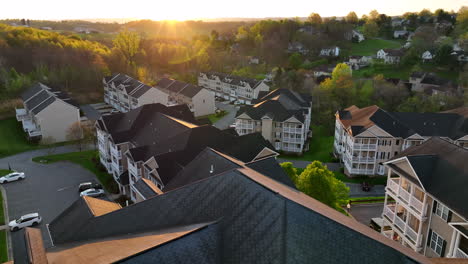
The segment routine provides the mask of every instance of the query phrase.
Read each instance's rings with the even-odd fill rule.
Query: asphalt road
[[[381,217],[383,209],[383,203],[373,203],[371,204],[360,204],[352,205],[351,208],[350,213],[356,220],[365,225],[369,225],[371,219],[377,217]]]
[[[49,223],[64,210],[80,197],[77,188],[79,183],[88,181],[95,180],[94,174],[76,164],[68,162],[59,162],[51,164],[39,164],[32,161],[32,157],[47,155],[47,150],[37,150],[35,151],[27,152],[5,158],[0,160],[0,168],[8,169],[8,164],[15,170],[25,172],[26,176],[25,180],[5,184],[1,185],[5,188],[8,208],[9,220],[13,220],[27,213],[38,212],[43,219],[42,223],[38,226],[41,230],[46,248],[52,246],[46,226]],[[23,263],[21,257],[25,257],[24,247],[23,232],[11,232],[11,239],[15,263]],[[78,151],[72,146],[58,147],[55,153],[60,153]]]
[[[234,123],[236,114],[239,108],[238,106],[230,105],[232,104],[227,104],[227,102],[215,102],[216,107],[222,110],[225,110],[229,113],[214,124],[212,125],[220,129],[225,129],[229,128],[230,125]]]

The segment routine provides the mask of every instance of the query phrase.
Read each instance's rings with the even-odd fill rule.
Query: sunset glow
[[[24,1],[4,1],[0,10],[0,18],[57,19],[72,19],[113,18],[127,18],[161,20],[176,20],[226,18],[253,18],[276,17],[307,17],[312,11],[324,16],[343,16],[353,10],[360,16],[368,13],[373,9],[389,15],[397,15],[409,11],[419,11],[426,7],[433,11],[439,8],[457,11],[462,5],[468,5],[468,0],[434,0],[430,1],[418,0],[407,1],[403,0],[388,1],[358,0],[354,1],[334,0],[322,2],[299,0],[281,1],[270,1],[260,0],[256,1],[240,0],[234,2],[209,0],[191,1],[183,0],[161,1],[136,0],[132,1],[83,0],[76,3],[67,1],[53,0],[36,1],[28,0]]]

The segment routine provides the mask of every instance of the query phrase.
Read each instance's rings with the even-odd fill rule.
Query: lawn
[[[381,74],[386,78],[396,78],[406,80],[408,80],[412,70],[412,66],[393,65],[383,66],[379,65],[378,67],[371,66],[358,70],[354,70],[353,73],[353,77],[356,78],[371,78],[375,76],[376,75]]]
[[[397,49],[401,47],[402,43],[399,41],[395,40],[373,39],[367,39],[359,43],[353,43],[349,52],[349,55],[361,55],[363,56],[376,55],[377,51],[381,49]]]
[[[366,182],[370,184],[371,185],[386,185],[387,177],[385,176],[374,176],[376,177],[363,176],[347,177],[343,172],[339,171],[333,171],[334,174],[337,179],[343,182],[352,183],[361,183]],[[297,170],[297,174],[299,175],[302,173],[304,169],[300,168],[296,168]]]
[[[1,230],[0,233],[0,263],[3,263],[8,261],[7,254],[7,234],[5,230]],[[4,216],[5,216],[4,212],[3,203],[3,198],[1,192],[0,194],[0,226],[5,224],[5,220]],[[0,176],[6,175],[6,174],[10,172],[11,171],[5,170],[0,170]]]
[[[312,137],[309,143],[309,151],[305,152],[302,156],[288,155],[280,155],[279,158],[295,160],[301,160],[312,161],[316,160],[320,161],[324,163],[329,162],[333,162],[333,157],[329,154],[333,152],[333,146],[334,136],[329,134],[324,127],[320,126],[312,126],[312,130],[313,132]]]
[[[9,119],[0,120],[0,158],[31,150],[42,148],[50,147],[52,145],[42,145],[35,143],[29,142],[26,137],[26,133],[22,130],[21,123],[14,118],[7,118]],[[74,142],[63,142],[61,143],[54,144],[54,146],[60,146],[68,144],[72,144]]]
[[[86,169],[94,173],[100,182],[108,192],[113,193],[118,193],[118,187],[111,175],[107,173],[100,163],[97,151],[93,150],[77,152],[59,154],[47,156],[41,156],[33,158],[32,160],[39,163],[46,163],[44,164],[52,163],[60,161],[69,161],[80,165]]]

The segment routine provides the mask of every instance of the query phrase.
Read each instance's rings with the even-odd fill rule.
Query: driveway
[[[359,197],[376,197],[385,196],[385,186],[383,185],[376,185],[372,186],[370,191],[367,192],[363,191],[360,183],[346,183],[348,182],[344,183],[350,188],[350,192],[349,196],[352,198]]]
[[[228,114],[213,124],[213,126],[214,126],[220,129],[225,129],[229,128],[230,125],[234,123],[235,118],[236,114],[240,107],[229,104],[226,102],[215,102],[216,107],[222,110],[224,110],[228,112]]]
[[[7,222],[27,213],[37,212],[41,215],[43,219],[42,223],[38,226],[42,231],[44,242],[46,247],[52,247],[49,235],[47,231],[46,224],[50,223],[56,216],[68,207],[80,197],[77,188],[79,183],[96,179],[94,174],[76,164],[68,162],[60,162],[49,164],[39,164],[32,161],[31,159],[36,156],[47,155],[47,150],[35,150],[0,159],[0,168],[5,169],[10,165],[12,169],[25,172],[26,176],[25,180],[4,184],[2,185],[6,192],[6,197],[8,209],[8,217]],[[15,258],[15,263],[23,263],[21,257],[25,256],[23,232],[11,232],[11,244],[13,248],[13,255]],[[76,147],[70,146],[57,147],[54,154],[77,151]]]
[[[351,207],[350,214],[358,221],[365,225],[369,225],[371,219],[377,217],[381,217],[383,209],[383,203],[372,203],[370,204],[360,204],[352,205]]]

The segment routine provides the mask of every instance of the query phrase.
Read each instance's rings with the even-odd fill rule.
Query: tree
[[[86,125],[82,125],[81,127],[83,136],[82,140],[82,144],[84,145],[93,144],[95,148],[96,146],[96,130],[92,127],[94,126]]]
[[[369,20],[364,24],[363,29],[363,31],[364,35],[368,38],[372,38],[377,36],[379,31],[379,30],[378,26],[376,22],[371,20]]]
[[[289,177],[294,184],[296,184],[297,180],[297,170],[293,165],[291,162],[284,162],[280,164],[280,165]]]
[[[442,65],[454,65],[457,63],[456,62],[453,56],[451,55],[452,51],[452,46],[450,45],[442,45],[436,51],[434,60],[437,64]]]
[[[321,17],[318,13],[311,13],[308,18],[308,20],[311,24],[316,25],[322,24],[323,22],[323,21]]]
[[[66,139],[69,141],[75,141],[80,152],[82,150],[83,144],[83,131],[82,126],[80,122],[74,122],[67,130]]]
[[[138,34],[134,32],[130,32],[125,30],[119,33],[113,41],[114,48],[119,51],[124,58],[127,65],[135,66],[135,60],[136,56],[139,51],[140,47],[140,42],[141,40]]]
[[[297,70],[302,63],[301,55],[298,53],[295,53],[291,54],[288,60],[291,67]]]
[[[353,10],[352,12],[348,13],[348,14],[345,19],[347,20],[345,21],[351,24],[357,24],[359,20],[358,16],[357,15]]]
[[[376,10],[371,10],[373,11],[370,11],[369,15],[369,19],[371,20],[375,20],[374,21],[378,18],[379,14],[380,13]]]
[[[347,77],[351,77],[352,73],[351,69],[350,68],[347,64],[343,63],[338,63],[340,64],[337,64],[332,72],[332,79],[336,80],[343,76]]]
[[[297,188],[301,191],[310,196],[335,209],[339,208],[341,204],[346,204],[349,197],[349,188],[342,182],[335,178],[333,173],[319,161],[314,161],[308,165],[298,177],[297,184]]]

